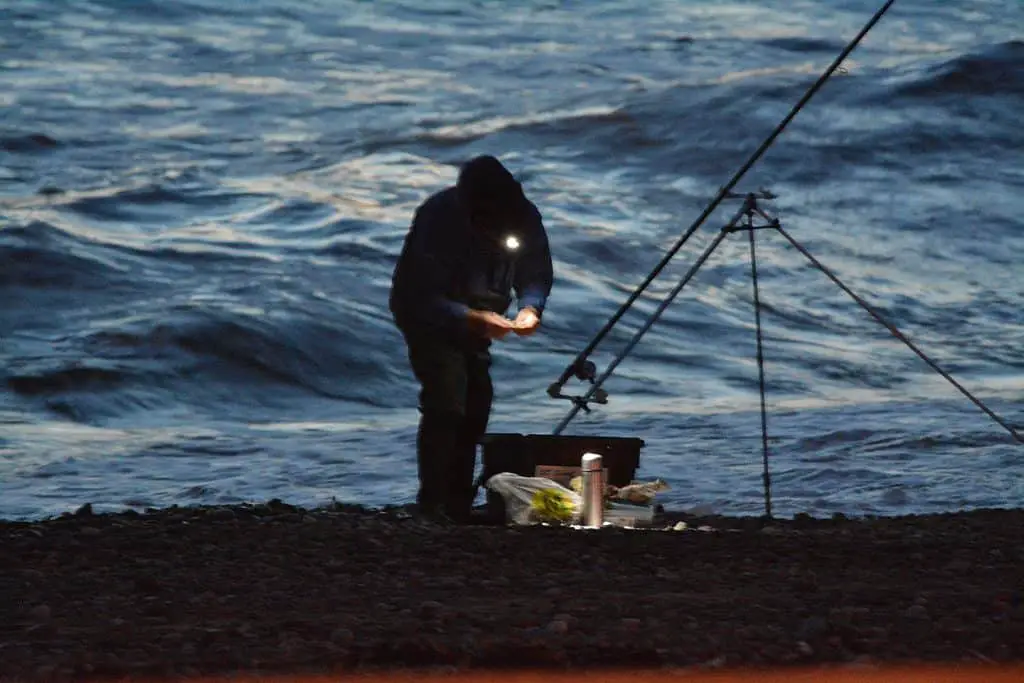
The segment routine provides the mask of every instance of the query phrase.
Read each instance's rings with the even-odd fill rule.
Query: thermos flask
[[[581,463],[582,493],[582,520],[585,527],[602,527],[603,521],[605,483],[604,485],[603,459],[600,454],[590,453],[584,453]]]

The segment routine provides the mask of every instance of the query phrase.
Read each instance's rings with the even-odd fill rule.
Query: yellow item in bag
[[[574,503],[564,492],[557,489],[548,488],[536,491],[532,498],[531,505],[531,516],[539,521],[566,523],[571,521],[575,511]]]

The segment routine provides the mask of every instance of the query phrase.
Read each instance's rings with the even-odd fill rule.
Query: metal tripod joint
[[[771,215],[759,204],[758,200],[767,200],[777,199],[777,195],[765,189],[761,189],[755,192],[739,193],[726,192],[725,199],[739,199],[744,203],[735,218],[722,228],[723,232],[728,233],[766,229],[780,227],[780,223],[777,217]],[[755,223],[755,218],[760,220]]]

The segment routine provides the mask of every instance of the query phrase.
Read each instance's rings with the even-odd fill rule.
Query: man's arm
[[[466,324],[470,310],[468,306],[447,297],[446,292],[453,267],[455,244],[451,244],[452,236],[443,221],[443,216],[439,216],[436,208],[428,204],[419,208],[414,217],[409,240],[408,280],[405,284],[403,296],[412,309],[409,313],[418,320],[429,325],[450,328]]]
[[[399,296],[404,314],[426,326],[459,334],[466,331],[491,339],[500,339],[512,329],[512,323],[499,314],[471,308],[466,304],[453,300],[447,295],[453,270],[457,267],[465,237],[451,224],[443,209],[429,203],[417,209],[407,241],[403,280]]]
[[[516,266],[513,285],[520,309],[533,308],[538,316],[542,315],[553,285],[553,267],[548,238],[539,212],[535,212],[535,228],[526,240],[525,249]]]

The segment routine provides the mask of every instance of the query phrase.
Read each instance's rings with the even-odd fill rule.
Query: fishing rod
[[[607,393],[600,386],[610,373],[605,372],[601,382],[596,380],[596,366],[588,358],[623,316],[690,238],[698,230],[724,199],[730,196],[732,190],[774,142],[786,127],[891,7],[895,0],[887,0],[811,86],[789,112],[742,166],[734,174],[681,237],[674,244],[641,283],[562,373],[556,382],[549,385],[547,392],[550,397],[570,400],[574,404],[569,414],[555,430],[556,436],[581,409],[589,411],[588,402],[607,403]],[[571,396],[561,393],[564,386],[572,376],[591,382],[591,386],[583,397]]]

